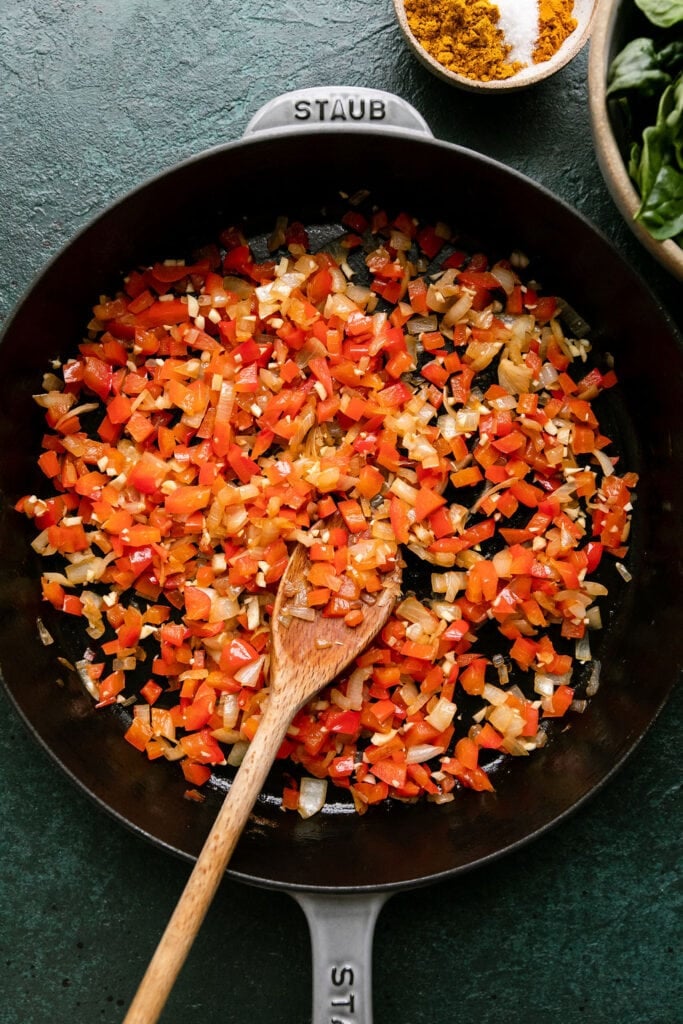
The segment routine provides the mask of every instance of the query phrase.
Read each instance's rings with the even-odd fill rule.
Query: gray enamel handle
[[[277,97],[260,108],[250,121],[244,133],[247,137],[263,132],[270,133],[295,128],[348,130],[357,127],[371,127],[378,130],[399,130],[432,138],[432,134],[422,115],[405,100],[389,92],[361,87],[317,87],[289,92]]]
[[[297,893],[292,894],[304,911],[310,928],[313,968],[313,1001],[312,1024],[372,1024],[372,948],[374,928],[380,910],[388,897],[384,894],[339,896]]]

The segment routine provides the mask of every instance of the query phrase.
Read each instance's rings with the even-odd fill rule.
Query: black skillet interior
[[[629,565],[634,581],[617,587],[595,652],[602,662],[601,688],[586,714],[574,718],[545,749],[496,771],[496,794],[461,793],[450,805],[382,806],[359,818],[341,803],[307,821],[278,809],[281,782],[276,772],[233,857],[231,874],[258,884],[315,888],[377,888],[414,884],[486,862],[559,820],[607,779],[650,725],[675,682],[682,661],[680,590],[683,447],[679,410],[683,357],[675,333],[639,279],[585,221],[531,182],[467,150],[398,134],[320,133],[259,139],[214,150],[156,179],[104,213],[47,268],[20,307],[3,340],[0,416],[0,660],[6,686],[32,731],[57,762],[95,800],[131,828],[171,851],[190,858],[198,853],[222,798],[222,786],[211,787],[203,805],[183,800],[185,784],[176,766],[148,762],[120,738],[126,723],[116,712],[96,712],[75,677],[58,659],[76,660],[82,655],[84,637],[62,618],[52,619],[39,599],[39,563],[29,548],[30,528],[11,507],[20,494],[46,491],[35,465],[42,421],[31,399],[51,359],[74,350],[100,292],[111,292],[130,267],[169,256],[186,257],[229,224],[242,223],[248,236],[269,231],[280,213],[314,226],[336,221],[339,194],[368,188],[374,201],[392,211],[446,221],[496,257],[520,248],[532,257],[532,270],[545,288],[566,298],[591,325],[595,350],[614,354],[621,383],[606,412],[627,465],[641,474]],[[58,642],[46,648],[37,639],[36,616],[43,616]]]

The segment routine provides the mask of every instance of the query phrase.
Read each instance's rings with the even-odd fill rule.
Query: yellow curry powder
[[[574,0],[539,0],[539,35],[532,59],[536,63],[548,60],[554,55],[567,37],[572,33],[577,26],[577,22],[573,15]]]
[[[511,47],[499,25],[500,13],[496,4],[487,0],[404,0],[408,24],[417,41],[428,53],[448,70],[465,77],[480,81],[502,80],[513,76],[525,65],[511,58]],[[574,0],[538,0],[538,35],[532,57],[534,64],[550,59],[578,24],[573,16]]]
[[[503,33],[497,26],[499,15],[498,8],[487,0],[406,0],[405,7],[408,23],[414,36],[426,51],[448,70],[466,77],[482,81],[509,78],[521,69],[521,64],[508,61],[510,50]]]

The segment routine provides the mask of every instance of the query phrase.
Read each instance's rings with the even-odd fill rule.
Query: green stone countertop
[[[369,86],[394,91],[421,110],[437,137],[471,147],[521,170],[567,200],[608,233],[683,328],[682,290],[638,245],[614,208],[594,159],[587,110],[586,51],[552,80],[511,96],[474,96],[440,83],[408,54],[388,0],[264,0],[249,4],[233,0],[2,0],[0,7],[0,319],[4,320],[34,275],[73,232],[115,197],[182,158],[239,136],[258,106],[285,90],[324,84]],[[393,897],[381,914],[375,935],[375,1024],[495,1024],[509,1020],[571,1024],[675,1024],[683,1018],[681,975],[678,719],[683,700],[679,689],[639,748],[614,780],[568,821],[519,852],[460,879]],[[113,1024],[119,1022],[190,869],[131,835],[78,793],[34,743],[1,694],[0,1024]],[[162,1019],[169,1024],[226,1024],[248,1020],[300,1024],[310,1019],[310,943],[303,914],[288,896],[225,881]]]

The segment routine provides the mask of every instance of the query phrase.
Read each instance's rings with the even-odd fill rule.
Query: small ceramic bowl
[[[659,241],[654,239],[640,222],[633,220],[640,203],[639,196],[629,176],[623,154],[627,152],[627,139],[618,108],[607,103],[606,94],[607,76],[612,60],[629,40],[656,31],[642,16],[632,0],[604,0],[598,5],[592,34],[589,61],[589,105],[596,156],[605,181],[617,206],[631,229],[645,248],[678,279],[683,280],[683,249],[671,240]],[[617,139],[623,140],[621,149]]]
[[[406,14],[404,0],[393,0],[398,21],[406,40],[418,59],[431,71],[443,80],[464,90],[493,92],[510,91],[525,88],[551,76],[575,57],[586,43],[590,34],[596,0],[574,0],[574,16],[577,21],[577,27],[549,60],[525,67],[512,77],[502,80],[482,81],[465,77],[449,70],[426,51],[411,31]]]

